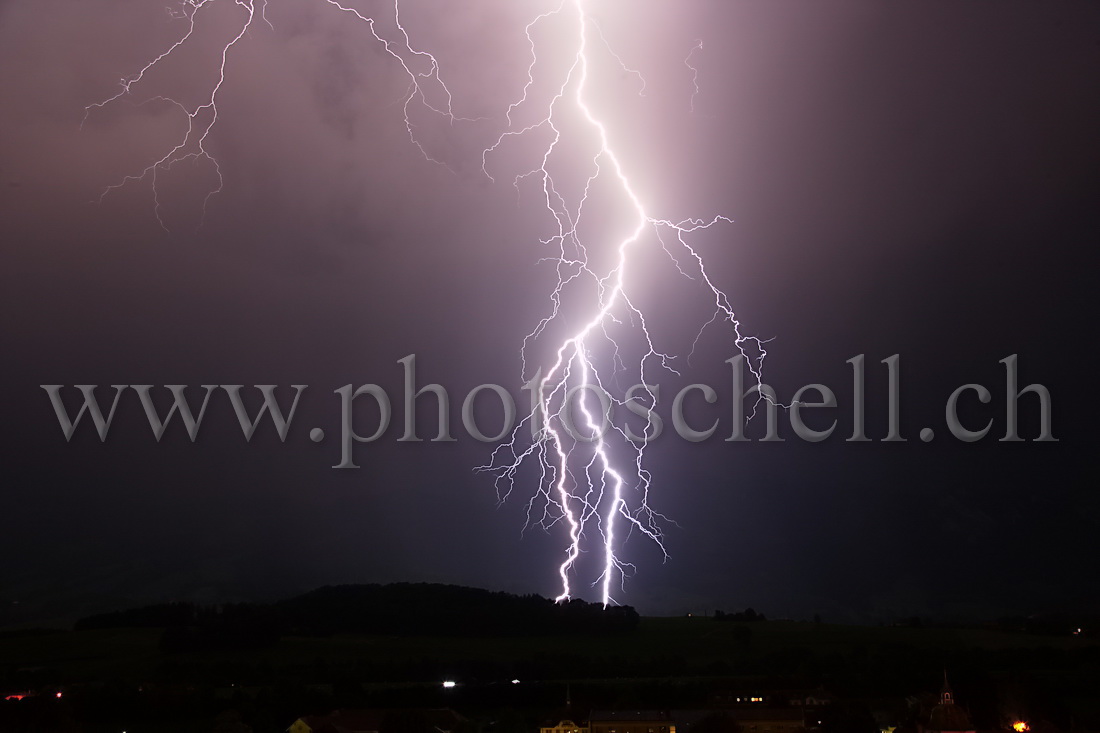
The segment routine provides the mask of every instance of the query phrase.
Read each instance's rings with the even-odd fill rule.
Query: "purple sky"
[[[337,582],[434,581],[553,595],[561,534],[522,533],[523,501],[497,506],[490,479],[471,472],[489,453],[482,443],[399,445],[400,410],[386,439],[358,447],[359,471],[335,471],[337,441],[309,442],[310,426],[337,427],[335,389],[347,383],[400,386],[399,358],[416,352],[423,382],[439,381],[457,394],[491,381],[520,393],[519,344],[547,309],[553,273],[538,261],[549,225],[534,186],[510,187],[532,149],[519,145],[499,158],[496,184],[481,175],[480,151],[500,133],[504,110],[522,89],[528,60],[523,26],[543,4],[407,2],[402,15],[416,45],[437,55],[461,116],[489,118],[453,126],[416,116],[424,146],[453,170],[427,163],[406,137],[400,106],[407,80],[362,27],[319,0],[276,0],[232,54],[210,147],[226,181],[197,231],[199,203],[212,180],[211,166],[182,164],[162,178],[163,232],[146,182],[132,184],[91,205],[105,187],[149,164],[182,129],[170,105],[119,102],[82,120],[85,106],[101,100],[183,31],[158,2],[44,2],[0,4],[0,226],[4,363],[0,463],[7,529],[0,534],[0,595],[45,616],[145,600],[260,598]],[[649,79],[645,98],[631,76],[604,65],[599,76],[601,111],[654,214],[676,218],[724,213],[737,221],[697,240],[711,270],[750,332],[770,339],[767,379],[786,398],[809,381],[830,384],[842,403],[838,433],[825,443],[729,444],[726,413],[717,439],[693,446],[671,438],[652,452],[655,506],[670,516],[668,563],[647,543],[631,540],[625,555],[640,567],[620,598],[649,614],[753,606],[770,614],[877,620],[895,614],[995,613],[1099,602],[1095,479],[1091,301],[1100,194],[1100,7],[1093,3],[970,2],[715,2],[592,2],[592,14],[621,58]],[[115,434],[102,444],[87,427],[66,444],[40,384],[310,384],[285,445],[268,430],[246,445],[226,403],[214,404],[197,444],[178,425],[156,444],[134,399],[120,407]],[[1019,353],[1023,384],[1042,381],[1053,393],[1056,444],[1000,444],[1001,412],[987,441],[963,446],[942,430],[945,398],[958,385],[980,381],[1002,400],[1002,357]],[[654,327],[672,351],[686,355],[705,310],[690,283],[651,251],[641,268]],[[849,444],[850,358],[864,352],[870,367],[868,434],[884,435],[884,357],[902,354],[904,444]],[[216,39],[237,21],[216,7],[193,48],[135,90],[134,102],[162,93],[195,100],[216,72]],[[667,378],[664,395],[691,381],[713,383],[728,406],[728,334],[710,331],[684,379]],[[698,39],[699,92],[691,112],[691,72],[682,61]],[[622,202],[608,195],[594,222],[611,228]],[[546,64],[562,60],[548,25]],[[942,428],[931,445],[916,438],[926,424]],[[1034,435],[1035,411],[1024,410],[1024,435]]]

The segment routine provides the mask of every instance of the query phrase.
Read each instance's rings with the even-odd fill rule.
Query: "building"
[[[673,710],[670,714],[678,733],[770,733],[800,733],[806,729],[805,707],[773,707],[757,704],[750,705],[727,709],[717,709]]]
[[[592,711],[590,718],[590,733],[676,733],[676,726],[668,712],[659,710],[637,710],[615,711]]]
[[[966,710],[956,704],[945,673],[944,680],[944,685],[941,691],[940,702],[932,710],[929,716],[927,725],[919,725],[919,733],[976,733]]]
[[[720,707],[730,707],[746,705],[763,705],[776,704],[783,696],[779,693],[757,689],[743,689],[723,692],[711,695],[711,703]]]
[[[735,709],[727,711],[738,724],[741,733],[798,733],[806,729],[806,722],[803,708],[761,708],[752,707]]]
[[[381,729],[382,717],[381,711],[359,710],[336,710],[324,716],[305,716],[297,720],[287,729],[287,733],[379,733]]]
[[[452,710],[445,709],[405,710],[396,709],[336,710],[324,716],[305,716],[297,720],[287,729],[287,733],[460,733],[466,722],[465,718]]]
[[[590,728],[586,725],[582,726],[577,724],[571,720],[561,720],[557,725],[553,726],[540,728],[540,733],[590,733]]]
[[[755,688],[724,691],[711,696],[712,705],[719,707],[761,706],[766,707],[801,707],[816,708],[823,707],[832,703],[834,697],[822,687],[811,689],[765,689]]]

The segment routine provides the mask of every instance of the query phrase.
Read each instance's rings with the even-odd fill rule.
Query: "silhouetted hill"
[[[74,630],[106,629],[111,628],[156,628],[192,625],[197,620],[197,609],[193,604],[181,602],[166,604],[160,604],[84,617],[74,622]]]
[[[558,603],[534,594],[523,596],[452,585],[399,583],[388,585],[353,585],[329,586],[271,604],[235,604],[204,608],[187,603],[162,604],[87,617],[76,621],[75,630],[123,628],[165,628],[161,649],[171,652],[216,648],[252,648],[273,644],[283,635],[324,636],[341,633],[358,633],[403,636],[462,637],[473,635],[493,636],[624,633],[636,629],[640,616],[630,606],[608,607],[579,600]]]
[[[607,607],[577,599],[559,603],[536,595],[523,596],[452,585],[399,583],[388,585],[357,585],[329,586],[275,604],[285,621],[294,631],[312,633],[358,632],[403,635],[451,636],[486,635],[605,633],[629,631],[637,627],[639,619],[637,612],[629,606]]]

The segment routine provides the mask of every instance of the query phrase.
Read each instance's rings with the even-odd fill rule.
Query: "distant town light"
[[[520,680],[518,679],[513,679],[511,682],[511,684],[516,685],[520,684]]]
[[[1012,724],[1012,729],[1018,733],[1025,733],[1031,729],[1028,723],[1024,721],[1018,721]]]
[[[456,682],[452,680],[447,680],[442,683],[443,687],[448,689],[453,688],[456,686]]]

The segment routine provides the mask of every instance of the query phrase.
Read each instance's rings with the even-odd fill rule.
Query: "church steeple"
[[[928,725],[924,728],[924,733],[975,733],[975,729],[964,707],[956,704],[945,670],[939,704],[934,707],[929,716]]]
[[[953,694],[949,685],[947,675],[946,669],[944,669],[944,684],[941,693],[940,704],[945,706],[954,704]]]

